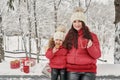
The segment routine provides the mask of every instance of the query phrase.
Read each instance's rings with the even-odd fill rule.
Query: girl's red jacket
[[[49,64],[51,68],[56,68],[61,69],[62,68],[66,68],[66,61],[67,49],[65,49],[65,48],[61,46],[57,52],[53,53],[52,50],[54,49],[49,48],[46,53],[46,57],[49,59],[50,63]]]

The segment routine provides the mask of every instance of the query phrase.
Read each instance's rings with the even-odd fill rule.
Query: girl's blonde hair
[[[51,37],[48,42],[48,43],[44,48],[46,52],[49,48],[53,48],[55,45],[53,37]]]
[[[54,38],[52,36],[49,40],[48,44],[48,48],[53,48],[55,45]]]

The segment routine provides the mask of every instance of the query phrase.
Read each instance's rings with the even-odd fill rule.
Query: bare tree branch
[[[84,13],[86,13],[90,5],[91,1],[92,0],[90,0],[88,4],[88,5],[85,6],[87,7]],[[86,3],[87,3],[87,2],[86,1]]]
[[[62,0],[60,0],[58,4],[58,8],[59,7]]]

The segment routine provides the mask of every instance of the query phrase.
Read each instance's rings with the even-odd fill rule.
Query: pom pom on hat
[[[66,31],[66,26],[62,25],[59,25],[56,30],[57,33],[57,31],[65,33]]]
[[[54,36],[54,40],[59,39],[63,41],[64,41],[65,37],[66,27],[63,25],[61,25],[57,27],[56,32],[55,31],[53,38]]]
[[[76,7],[74,12],[71,17],[71,23],[72,23],[76,20],[84,21],[85,23],[85,18],[87,17],[85,17],[83,8],[79,7]]]
[[[80,7],[76,7],[74,11],[75,12],[80,12],[84,13],[84,9]]]

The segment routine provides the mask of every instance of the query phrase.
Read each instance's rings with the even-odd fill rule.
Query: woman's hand
[[[89,40],[87,46],[87,48],[91,47],[93,43],[91,40]]]

